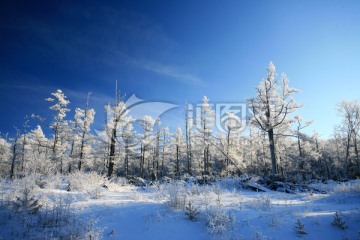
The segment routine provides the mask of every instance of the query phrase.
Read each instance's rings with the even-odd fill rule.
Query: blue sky
[[[164,114],[163,125],[184,126],[182,111],[185,101],[197,104],[205,94],[213,103],[232,102],[243,102],[255,94],[255,88],[266,74],[268,62],[273,61],[279,73],[285,72],[290,80],[290,85],[303,91],[293,97],[305,106],[298,112],[304,119],[315,121],[306,131],[310,133],[315,129],[323,137],[329,137],[334,127],[340,120],[336,115],[335,106],[340,100],[359,98],[360,86],[360,1],[352,1],[213,1],[136,1],[1,1],[0,7],[0,129],[2,133],[13,132],[13,126],[21,127],[25,115],[35,113],[46,117],[48,124],[51,118],[50,106],[44,99],[57,89],[62,89],[71,101],[69,119],[73,117],[75,107],[84,107],[88,90],[94,93],[89,104],[97,110],[96,127],[100,128],[104,117],[104,105],[113,98],[115,81],[118,80],[121,91],[129,96],[134,93],[140,98],[149,101],[163,101],[182,106]]]

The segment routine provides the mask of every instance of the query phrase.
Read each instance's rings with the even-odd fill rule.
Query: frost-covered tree
[[[136,141],[135,136],[136,135],[134,131],[133,130],[133,125],[130,123],[128,123],[128,124],[124,126],[122,133],[122,137],[124,144],[124,155],[125,153],[124,160],[124,167],[125,177],[128,177],[130,173],[130,161],[135,152]]]
[[[350,158],[351,151],[350,153],[351,142],[353,143],[355,156],[357,163],[357,171],[360,176],[360,159],[358,151],[358,138],[360,127],[360,102],[357,100],[352,100],[348,101],[343,99],[337,106],[338,115],[342,117],[342,122],[338,129],[344,133],[346,137],[346,151],[345,160],[343,168],[344,175],[347,176],[348,174],[348,169]]]
[[[29,148],[29,146],[27,146],[27,128],[29,127],[28,124],[29,120],[25,118],[28,118],[26,117],[24,118],[26,119],[23,125],[23,133],[21,138],[22,140],[21,146],[22,144],[21,157],[21,172],[24,173],[24,167],[25,163],[26,153]]]
[[[169,130],[167,127],[163,127],[162,129],[161,127],[160,144],[160,150],[159,154],[160,154],[159,158],[160,162],[160,176],[163,177],[167,174],[169,169],[168,168],[170,165],[169,161],[171,153],[171,141],[170,137],[171,135]]]
[[[299,152],[299,157],[302,158],[304,157],[304,154],[302,146],[302,139],[306,138],[306,136],[305,135],[301,133],[301,130],[305,128],[311,124],[313,122],[311,121],[304,121],[301,116],[298,116],[298,115],[294,117],[295,120],[297,125],[296,126],[296,130],[294,131],[296,139],[297,139],[298,150]]]
[[[11,148],[12,153],[11,160],[10,174],[10,178],[13,179],[15,176],[15,170],[17,159],[20,154],[19,145],[20,145],[19,143],[20,133],[19,129],[15,128],[16,132],[15,139],[14,137],[13,142]]]
[[[172,144],[174,148],[175,158],[176,162],[175,163],[175,175],[176,177],[180,177],[181,173],[181,161],[182,155],[184,151],[185,147],[185,143],[182,131],[180,128],[177,128],[175,133],[173,135],[173,139]]]
[[[154,139],[153,128],[155,121],[151,116],[145,116],[141,119],[140,123],[140,127],[144,130],[142,134],[139,134],[140,140],[140,152],[141,150],[140,157],[140,175],[141,177],[145,177],[145,169],[146,171],[145,164],[147,159],[147,174],[149,174],[150,168],[150,160],[148,152],[152,146],[153,142],[154,144]]]
[[[11,156],[11,145],[8,141],[7,136],[4,138],[0,137],[0,175],[1,177],[5,177],[6,174],[8,174],[8,172],[4,172],[8,170],[8,162]]]
[[[59,142],[60,136],[62,132],[60,131],[65,128],[64,125],[66,124],[64,119],[66,116],[66,114],[71,110],[67,108],[67,106],[70,102],[67,98],[62,91],[63,90],[58,89],[55,93],[51,93],[51,94],[54,98],[49,97],[51,98],[44,99],[47,101],[55,104],[50,107],[50,110],[54,110],[55,114],[53,122],[50,127],[54,132],[53,151],[53,157],[55,160],[62,159],[59,155]],[[62,167],[63,167],[62,163],[60,163],[60,172],[62,172]]]
[[[159,173],[160,148],[161,128],[161,122],[159,117],[155,120],[154,124],[153,129],[154,138],[153,136],[154,141],[152,145],[152,158],[151,166],[147,166],[151,168],[151,176],[152,180],[157,180]]]
[[[282,73],[280,83],[277,78],[274,64],[271,61],[267,70],[267,77],[263,78],[260,84],[256,89],[257,93],[255,97],[248,100],[248,103],[253,113],[253,119],[252,123],[263,131],[267,133],[268,137],[272,166],[272,175],[277,174],[277,164],[275,138],[276,130],[280,127],[288,124],[292,122],[292,120],[289,115],[300,107],[291,96],[299,90],[289,87],[287,78],[285,74]]]
[[[226,133],[224,135],[222,134],[219,135],[220,144],[224,154],[225,158],[222,165],[222,170],[225,170],[227,176],[230,172],[234,173],[234,171],[237,171],[238,175],[240,170],[238,166],[239,166],[244,152],[241,146],[241,139],[239,133],[241,126],[241,121],[231,112],[227,112],[226,122],[223,123],[225,128]],[[232,166],[232,169],[228,168]]]
[[[190,175],[192,175],[192,142],[193,130],[192,132],[193,124],[193,118],[191,114],[193,110],[191,105],[187,103],[186,102],[185,109],[185,131],[186,149],[187,169],[187,173]]]
[[[132,117],[128,115],[129,111],[126,106],[125,102],[120,101],[120,98],[118,98],[116,104],[113,106],[107,105],[105,109],[108,117],[107,120],[107,128],[106,130],[107,136],[110,140],[109,158],[108,165],[108,175],[109,179],[111,177],[114,171],[116,148],[118,142],[121,141],[121,134],[120,134],[123,130],[123,128],[133,121]]]
[[[92,93],[88,93],[87,101],[86,102],[86,106],[85,110],[78,108],[76,108],[75,113],[76,125],[79,127],[80,131],[80,149],[78,165],[78,169],[80,172],[83,163],[84,161],[84,157],[86,150],[86,148],[87,134],[90,131],[90,127],[94,120],[95,110],[91,108],[89,108],[89,98],[91,94]]]
[[[37,127],[29,132],[28,137],[28,143],[31,149],[28,154],[28,162],[27,169],[28,173],[33,173],[48,174],[54,170],[50,159],[51,149],[49,140],[46,137],[40,125],[37,125]]]
[[[213,125],[214,127],[215,117],[215,113],[213,109],[212,110],[212,105],[209,104],[209,100],[205,95],[203,98],[203,102],[201,106],[201,109],[200,116],[197,116],[198,126],[198,134],[197,138],[199,138],[201,143],[200,143],[203,147],[203,174],[207,175],[208,174],[210,173],[209,169],[210,165],[210,145],[212,130]]]

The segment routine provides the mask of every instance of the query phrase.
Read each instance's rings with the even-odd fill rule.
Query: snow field
[[[32,176],[12,181],[1,179],[1,202],[0,239],[42,239],[91,239],[117,239],[214,239],[359,239],[360,223],[360,180],[355,180],[340,184],[331,181],[327,184],[314,182],[311,186],[327,191],[327,194],[314,194],[310,193],[292,194],[270,191],[260,193],[239,188],[237,179],[227,179],[219,181],[212,185],[198,185],[183,181],[172,181],[141,187],[137,187],[127,184],[125,180],[120,178],[110,181],[93,173],[78,173],[68,176],[57,176],[50,178]],[[41,206],[38,215],[29,215],[15,210],[11,203],[15,202],[25,187],[31,189],[31,193]],[[49,226],[42,226],[41,218],[51,219],[70,218],[61,224]],[[336,211],[345,223],[344,230],[333,224]],[[298,220],[304,225],[305,234],[299,235],[295,227]],[[189,220],[189,202],[194,213],[194,220]],[[59,218],[49,217],[53,212],[59,213]],[[68,232],[68,238],[59,236]]]

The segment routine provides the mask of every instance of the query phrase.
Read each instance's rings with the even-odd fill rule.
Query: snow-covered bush
[[[115,187],[115,188],[120,186],[120,187],[124,186],[128,186],[130,185],[127,178],[121,177],[117,177],[110,179],[107,183],[107,185],[110,189],[112,185],[113,186]]]
[[[213,236],[218,237],[223,237],[230,233],[233,230],[235,223],[236,220],[234,215],[220,207],[211,207],[205,212],[206,218],[205,220],[206,226],[208,230]]]
[[[23,212],[29,214],[34,214],[38,213],[38,212],[41,207],[38,200],[31,192],[31,190],[25,187],[21,193],[16,199],[16,200],[13,204],[15,209],[18,211]]]
[[[102,187],[96,187],[87,191],[86,192],[86,193],[90,198],[97,199],[101,198],[103,195],[104,188]]]
[[[262,197],[258,197],[247,202],[247,206],[253,209],[255,209],[263,211],[267,211],[271,209],[271,201],[268,196],[263,195]]]
[[[39,212],[39,216],[38,220],[39,226],[33,226],[39,230],[38,236],[40,236],[44,239],[92,239],[94,240],[101,239],[102,234],[102,230],[94,226],[95,219],[83,219],[76,215],[72,209],[69,202],[60,199],[55,205],[44,210]]]
[[[188,188],[187,190],[186,183],[183,181],[170,181],[172,182],[161,184],[159,194],[163,197],[165,197],[168,201],[168,205],[170,208],[177,209],[185,209],[187,194]]]
[[[186,200],[186,195],[185,188],[182,188],[175,185],[169,187],[169,207],[176,209],[183,209],[185,208]]]
[[[295,230],[299,237],[301,237],[305,235],[306,234],[308,233],[305,230],[305,226],[298,218],[297,221],[295,225]]]
[[[269,222],[269,226],[274,227],[278,226],[281,222],[281,218],[280,214],[276,213],[277,212],[272,212],[271,214],[270,212],[269,218],[270,216]]]
[[[339,184],[338,185],[334,187],[334,193],[340,194],[349,193],[356,193],[360,195],[360,180],[355,180],[347,183],[343,183]]]
[[[57,201],[53,202],[45,202],[41,200],[38,201],[31,193],[30,189],[24,188],[23,195],[16,200],[10,199],[8,196],[6,200],[1,200],[0,217],[5,222],[0,222],[0,236],[5,237],[4,239],[24,239],[35,240],[42,239],[63,240],[72,239],[90,239],[94,240],[101,239],[102,234],[102,230],[94,226],[95,220],[91,218],[89,219],[84,219],[75,214],[75,213],[70,206],[70,202],[61,198]]]
[[[333,193],[329,198],[336,202],[344,204],[354,201],[359,201],[360,199],[360,180],[353,180],[346,183],[336,184],[338,185],[334,186]]]
[[[17,190],[21,191],[25,188],[32,190],[38,188],[37,182],[40,176],[40,175],[31,174],[22,178],[18,178],[14,179],[11,186],[14,190],[18,189]]]
[[[334,218],[332,222],[332,225],[337,227],[343,230],[347,228],[346,223],[343,219],[340,213],[339,215],[338,212],[335,212]]]
[[[73,173],[68,175],[69,182],[69,186],[71,191],[92,191],[97,187],[106,185],[108,182],[107,178],[98,174],[95,172],[90,172],[86,173],[79,171]]]
[[[63,175],[57,174],[56,175],[50,176],[40,176],[37,181],[37,185],[41,188],[54,189],[64,189],[66,188],[68,184],[65,180]]]
[[[196,220],[197,217],[200,212],[199,209],[199,207],[195,205],[191,198],[189,198],[187,205],[185,207],[185,212],[189,219],[190,220]]]

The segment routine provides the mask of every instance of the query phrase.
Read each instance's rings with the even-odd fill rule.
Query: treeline
[[[342,122],[335,126],[333,138],[324,140],[318,138],[318,134],[308,135],[301,131],[311,123],[294,114],[301,106],[294,101],[293,94],[299,91],[289,87],[285,73],[278,80],[274,66],[271,62],[267,70],[267,75],[256,89],[256,95],[247,101],[247,105],[251,110],[252,114],[245,131],[241,131],[244,126],[244,121],[230,111],[222,122],[223,132],[215,129],[215,111],[205,96],[199,114],[195,119],[190,113],[189,105],[185,105],[184,129],[179,128],[174,132],[170,132],[168,128],[161,125],[160,119],[154,119],[148,115],[136,121],[131,116],[131,111],[122,100],[118,90],[113,104],[105,106],[107,119],[103,131],[91,131],[91,126],[94,122],[95,112],[89,105],[89,93],[84,109],[76,107],[74,118],[70,119],[69,101],[62,91],[58,90],[47,100],[54,117],[50,126],[53,136],[45,136],[41,124],[30,130],[29,121],[35,118],[41,120],[41,117],[34,115],[27,117],[22,129],[16,129],[15,138],[9,138],[5,135],[0,136],[0,177],[14,178],[32,174],[66,174],[76,171],[94,171],[109,177],[118,176],[130,177],[135,176],[153,180],[165,177],[178,178],[186,176],[214,176],[219,177],[239,175],[245,173],[263,176],[277,175],[295,181],[314,179],[342,179],[360,177],[360,162],[358,144],[360,124],[360,104],[357,100],[343,101],[338,104],[337,109],[342,118]]]

